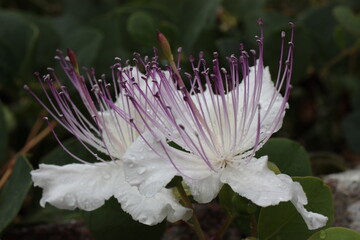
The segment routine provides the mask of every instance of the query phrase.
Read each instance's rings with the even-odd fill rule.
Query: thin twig
[[[199,240],[206,240],[205,236],[203,232],[199,221],[195,213],[195,211],[190,200],[187,195],[183,187],[181,182],[179,182],[176,187],[185,206],[192,209],[193,210],[193,214],[191,219],[193,224],[193,226],[192,226],[197,235]]]
[[[235,217],[229,214],[226,217],[225,221],[218,233],[216,234],[215,239],[216,240],[221,240],[229,227],[231,224],[234,218]]]
[[[39,115],[39,116],[31,129],[29,134],[25,143],[26,143],[26,144],[38,134],[42,126],[44,121],[43,120],[42,118],[46,116],[47,115],[42,111]]]
[[[331,68],[340,61],[346,57],[354,54],[359,50],[360,46],[360,41],[357,41],[356,43],[349,48],[343,50],[337,55],[331,59],[326,63],[325,64],[320,71],[320,75],[324,77],[325,76],[326,76]]]
[[[10,159],[6,165],[6,169],[0,180],[0,190],[4,185],[8,179],[11,175],[13,171],[13,168],[15,164],[17,159],[19,155],[25,154],[29,151],[47,136],[51,131],[52,130],[48,126],[44,129],[37,135],[27,142],[23,148],[19,151]],[[55,122],[51,124],[55,125],[57,123]]]

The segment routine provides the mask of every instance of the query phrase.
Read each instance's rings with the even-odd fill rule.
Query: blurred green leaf
[[[46,222],[49,223],[53,223],[67,221],[75,219],[81,219],[82,215],[80,210],[67,210],[59,209],[49,204],[46,204],[45,207],[41,207],[39,203],[40,199],[37,199],[38,201],[32,205],[32,208],[25,218],[20,222],[23,224],[37,224]]]
[[[348,144],[348,145],[353,152],[360,155],[360,110],[358,110],[351,113],[344,118],[343,123],[342,125],[345,138]]]
[[[61,15],[57,16],[54,16],[44,19],[51,24],[54,29],[56,29],[57,32],[60,36],[61,40],[65,38],[66,38],[67,35],[72,32],[75,31],[83,26],[76,18],[75,16],[67,15]]]
[[[2,104],[0,104],[0,124],[1,128],[0,133],[0,167],[1,167],[6,163],[7,157],[8,138],[8,126],[6,122],[5,114],[5,110]]]
[[[220,2],[219,0],[199,0],[195,1],[191,0],[187,0],[182,2],[182,9],[176,12],[181,15],[178,16],[179,22],[180,36],[182,45],[189,50],[193,45],[198,38],[204,28],[210,23],[215,23],[215,14]]]
[[[29,66],[31,54],[35,43],[39,33],[38,28],[33,23],[29,22],[19,14],[0,10],[0,53],[1,51],[0,60],[0,80],[1,78],[0,86],[1,88],[1,84],[12,84],[16,77],[25,73]]]
[[[218,196],[219,198],[221,208],[230,215],[233,216],[237,215],[237,214],[236,210],[232,204],[232,199],[235,193],[228,184],[224,184],[220,191]]]
[[[31,64],[32,70],[31,72],[41,72],[45,71],[48,66],[50,65],[54,58],[55,50],[60,47],[62,38],[58,29],[54,27],[52,23],[51,24],[52,19],[43,17],[39,17],[35,15],[26,15],[26,19],[30,22],[36,26],[39,31],[39,34],[36,42],[34,46],[33,56],[31,60]]]
[[[156,32],[157,28],[154,20],[151,15],[148,14],[144,12],[137,11],[130,15],[127,22],[127,30],[133,39],[137,42],[144,45],[150,46],[150,47],[155,45],[156,43]]]
[[[251,201],[245,198],[240,196],[235,192],[233,191],[229,185],[225,184],[222,188],[219,194],[219,198],[221,207],[230,215],[234,217],[241,214],[245,213],[248,214],[252,214],[252,212],[254,205]],[[255,209],[256,211],[256,207],[255,205]]]
[[[257,152],[256,156],[262,156],[266,155],[269,157],[269,161],[274,162],[281,172],[287,174],[291,176],[308,176],[312,174],[311,171],[310,159],[306,151],[302,146],[295,142],[288,139],[282,138],[272,138]]]
[[[333,35],[335,42],[340,49],[345,49],[347,45],[348,39],[347,33],[343,27],[339,25],[338,25],[334,28],[333,33]]]
[[[295,84],[305,77],[309,66],[312,64],[312,60],[311,60],[315,50],[313,49],[314,45],[314,41],[310,37],[309,29],[301,24],[295,24],[294,31],[294,46],[295,44],[294,53],[294,61],[292,73],[292,83]],[[265,65],[269,65],[272,78],[275,79],[278,70],[279,64],[281,45],[281,36],[280,38],[281,31],[286,31],[285,47],[285,52],[287,52],[288,47],[287,43],[290,38],[290,26],[285,27],[287,28],[275,29],[267,34],[264,38],[264,51]],[[321,57],[322,56],[317,56],[317,59]]]
[[[330,228],[323,230],[319,231],[312,235],[308,240],[360,240],[360,233],[357,232],[351,229],[348,229],[340,227],[332,227],[334,228]]]
[[[222,4],[225,8],[228,11],[235,16],[240,20],[243,21],[246,16],[247,15],[251,14],[256,15],[253,13],[259,13],[262,9],[265,4],[266,4],[267,0],[260,0],[256,1],[250,0],[244,0],[240,1],[232,0],[224,0]],[[262,17],[259,14],[258,18]]]
[[[62,49],[66,49],[69,48],[73,50],[77,56],[81,68],[83,66],[91,67],[95,61],[102,42],[103,36],[101,32],[93,28],[87,27],[82,27],[68,34],[64,39],[62,45]]]
[[[152,240],[156,240],[160,239],[163,234],[165,230],[165,223],[161,223],[157,225],[153,226],[149,226],[145,225],[133,220],[130,215],[129,215],[122,210],[120,205],[115,198],[111,198],[111,199],[105,202],[105,205],[98,209],[90,212],[84,212],[83,214],[85,223],[88,227],[96,239],[107,240],[119,239],[134,240],[143,239]]]
[[[21,156],[16,159],[12,174],[4,186],[1,190],[0,195],[0,232],[15,218],[18,213],[29,190],[32,183],[30,173],[30,171],[33,169],[28,161],[24,156]]]
[[[259,1],[247,0],[238,1],[234,0],[224,0],[222,4],[227,11],[237,18],[238,22],[238,35],[236,40],[237,46],[241,42],[245,44],[246,49],[255,48],[256,44],[254,41],[254,36],[259,35],[259,30],[258,19],[263,19],[265,25],[264,29],[267,37],[268,36],[267,32],[277,28],[279,16],[283,18],[282,14],[277,14],[272,11],[264,11],[264,7],[268,0],[257,0]],[[289,20],[285,20],[282,24],[287,24]]]
[[[334,8],[334,15],[338,21],[346,30],[359,37],[360,37],[360,14],[355,15],[354,13],[349,7],[345,6],[338,6]]]
[[[332,76],[332,85],[330,85],[331,89],[341,89],[343,93],[348,95],[350,101],[351,107],[354,110],[360,110],[360,83],[359,78],[357,75],[353,74],[345,74],[341,72],[341,73]]]
[[[107,14],[93,20],[92,25],[94,27],[100,31],[104,37],[100,50],[99,55],[96,60],[95,64],[97,67],[97,71],[101,73],[106,73],[109,71],[109,67],[114,63],[114,58],[119,57],[122,59],[127,59],[131,57],[131,50],[129,47],[129,45],[132,41],[129,35],[127,40],[126,32],[124,31],[126,28],[127,15],[131,9],[127,8],[117,8]]]
[[[331,173],[344,171],[346,168],[344,159],[339,155],[329,152],[312,152],[310,155],[311,162],[314,175],[318,175],[317,176],[321,175],[330,174]]]
[[[274,240],[281,239],[302,240],[306,239],[317,230],[308,230],[308,229],[303,219],[291,202],[285,202],[278,205],[261,209],[258,222],[259,240]],[[332,196],[329,187],[324,184],[322,180],[314,177],[294,177],[293,180],[299,182],[302,186],[307,196],[308,204],[305,206],[307,210],[322,214],[328,217],[329,219],[325,227],[331,226],[333,222],[333,217],[334,213]]]
[[[333,6],[329,5],[324,5],[323,7],[311,8],[307,9],[300,14],[299,18],[306,29],[311,32],[311,34],[315,36],[318,43],[323,45],[318,46],[322,48],[330,46],[333,40],[332,36],[334,27],[335,27],[337,22],[334,18],[333,13]]]
[[[69,16],[73,16],[75,17],[80,21],[86,23],[89,19],[94,17],[95,16],[103,14],[115,7],[119,3],[115,0],[103,0],[99,1],[87,0],[75,0],[77,1],[69,0],[63,0],[64,4],[64,13]]]
[[[77,163],[79,162],[72,157],[59,145],[41,159],[40,162],[46,164],[52,164],[61,166],[64,165],[73,163]],[[88,162],[92,162],[95,160],[93,155],[85,149],[85,147],[76,139],[67,139],[63,144],[66,149],[73,154],[78,157]]]

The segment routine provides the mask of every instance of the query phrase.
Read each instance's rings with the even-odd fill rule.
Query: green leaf
[[[46,204],[45,207],[41,207],[39,203],[39,199],[38,197],[36,202],[31,202],[33,203],[31,209],[27,211],[27,216],[26,216],[22,219],[21,223],[26,225],[31,224],[38,224],[46,222],[47,223],[55,223],[74,220],[75,219],[82,219],[82,215],[80,210],[67,210],[59,209],[49,204]]]
[[[31,60],[32,73],[34,71],[40,72],[44,72],[49,65],[54,61],[55,50],[59,48],[63,37],[60,36],[59,29],[52,25],[51,22],[53,19],[46,17],[40,17],[36,15],[27,15],[26,18],[29,22],[33,23],[39,30],[38,38],[34,46],[34,51]],[[32,81],[34,76],[31,76]]]
[[[238,17],[239,19],[243,19],[245,15],[252,11],[257,12],[261,11],[261,10],[264,6],[267,0],[260,0],[256,1],[248,0],[237,1],[231,0],[224,0],[222,4],[226,9],[228,11]]]
[[[101,32],[93,28],[89,27],[82,27],[68,34],[64,40],[62,48],[65,49],[70,48],[74,51],[77,56],[79,62],[79,66],[91,67],[95,61],[103,39],[103,36]]]
[[[360,14],[355,15],[353,11],[349,8],[346,6],[337,6],[334,10],[333,12],[335,17],[342,26],[348,31],[355,35],[360,36]]]
[[[103,34],[104,38],[100,50],[99,55],[96,60],[95,64],[97,67],[97,72],[104,73],[108,72],[111,65],[114,64],[114,58],[119,57],[122,59],[126,59],[131,57],[131,49],[129,49],[129,43],[131,43],[131,37],[127,42],[126,35],[123,29],[126,29],[127,13],[126,9],[121,8],[117,8],[109,13],[101,17],[97,18],[92,22],[92,26],[99,30]]]
[[[282,138],[272,138],[258,151],[256,155],[257,157],[266,155],[269,157],[269,161],[274,162],[281,172],[287,174],[291,176],[307,176],[311,175],[311,167],[309,157],[306,151],[302,146],[295,142],[288,139]]]
[[[12,174],[3,188],[0,193],[0,232],[2,232],[7,225],[15,218],[18,213],[29,190],[32,183],[30,173],[30,171],[33,169],[28,161],[24,156],[19,156],[16,160]]]
[[[77,163],[79,162],[72,157],[59,145],[46,155],[39,161],[42,163],[59,165],[59,166],[73,163]],[[76,139],[68,139],[70,140],[66,140],[63,144],[67,150],[76,156],[88,162],[92,162],[95,160],[93,155],[85,149],[85,147]]]
[[[195,1],[191,0],[187,0],[183,2],[181,11],[176,11],[180,14],[178,18],[182,20],[179,23],[180,33],[181,33],[179,37],[181,37],[184,48],[191,48],[207,24],[215,22],[216,15],[216,11],[220,2],[219,0],[210,0],[212,1],[204,0],[199,0]]]
[[[345,49],[347,45],[348,39],[348,34],[342,26],[338,25],[334,28],[333,33],[333,37],[335,42],[340,49]]]
[[[107,240],[119,239],[134,240],[142,239],[151,240],[156,240],[160,239],[163,234],[165,230],[165,223],[161,223],[155,226],[147,226],[133,220],[130,215],[129,215],[122,210],[120,205],[115,198],[111,198],[110,200],[106,201],[105,205],[98,209],[90,212],[84,212],[84,221],[96,239]]]
[[[32,23],[28,21],[19,14],[3,11],[0,10],[0,53],[1,51],[0,60],[0,79],[4,85],[5,83],[10,84],[18,75],[26,73],[25,69],[28,69],[30,62],[30,57],[39,32],[37,27]]]
[[[0,167],[4,165],[7,159],[7,153],[8,135],[8,130],[5,117],[5,110],[3,106],[3,105],[0,104],[0,124],[1,128],[0,133]]]
[[[233,202],[233,198],[238,195],[238,194],[234,192],[228,184],[224,184],[220,191],[218,196],[219,196],[220,205],[221,207],[228,215],[235,216],[238,214],[237,210],[234,205]]]
[[[353,152],[357,154],[360,154],[360,150],[359,145],[360,147],[360,128],[359,124],[360,120],[360,110],[358,110],[354,112],[344,118],[342,126],[345,137],[346,140],[348,145]]]
[[[248,199],[241,196],[237,193],[233,191],[229,185],[225,184],[222,188],[219,194],[219,198],[221,207],[230,215],[234,217],[240,214],[253,214],[257,211],[258,207],[249,200]]]
[[[323,175],[338,172],[345,171],[346,169],[345,162],[343,158],[339,155],[329,152],[311,152],[310,156],[313,172],[315,176]]]
[[[259,240],[274,240],[281,239],[302,240],[306,239],[318,230],[308,230],[308,229],[303,219],[292,204],[291,202],[285,202],[275,206],[264,208],[260,211],[258,226]],[[299,182],[302,186],[307,196],[308,204],[304,207],[308,210],[327,216],[329,219],[325,227],[331,226],[333,222],[333,217],[334,213],[332,196],[329,187],[324,184],[321,179],[313,177],[294,177],[293,180]]]
[[[318,60],[320,56],[313,53],[318,50],[319,46],[316,46],[307,27],[299,23],[295,25],[294,30],[295,34],[294,37],[294,44],[296,44],[296,48],[294,48],[294,63],[292,71],[292,83],[296,83],[304,78],[304,73],[306,73],[308,68],[312,63],[312,56]],[[277,76],[281,47],[281,31],[286,31],[286,42],[289,41],[291,32],[289,25],[285,27],[275,28],[264,37],[264,61],[269,67],[273,80]],[[288,48],[287,44],[285,41],[285,48]],[[264,27],[265,29],[268,27]]]
[[[334,228],[330,228],[323,230],[322,230],[312,235],[308,240],[360,240],[360,233],[357,232],[353,230],[340,227],[332,227]]]
[[[150,46],[154,46],[156,42],[156,33],[157,27],[154,20],[151,15],[148,14],[144,12],[143,12],[138,11],[132,14],[131,14],[127,22],[127,30],[133,39],[137,42],[144,45]]]
[[[333,6],[329,5],[325,5],[317,8],[311,8],[307,9],[301,13],[300,17],[299,17],[304,25],[318,41],[317,44],[323,44],[317,47],[322,48],[332,46],[328,45],[333,41],[332,36],[333,30],[337,22],[333,15]],[[328,50],[330,49],[325,49]]]
[[[105,13],[115,7],[119,4],[116,0],[104,0],[100,1],[78,0],[74,1],[72,0],[63,0],[62,2],[64,3],[63,8],[64,14],[69,16],[73,16],[74,17],[79,21],[86,23],[92,18],[97,15]]]

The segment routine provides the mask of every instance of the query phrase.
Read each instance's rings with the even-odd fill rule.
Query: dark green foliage
[[[126,213],[122,211],[120,205],[115,198],[112,198],[106,202],[105,205],[98,209],[91,212],[84,212],[83,214],[85,223],[89,228],[92,233],[97,239],[106,240],[111,240],[116,239],[120,236],[125,239],[132,240],[143,239],[156,240],[160,239],[164,232],[165,228],[165,223],[161,223],[155,226],[148,226],[132,220],[131,216]]]
[[[309,231],[303,219],[292,204],[290,201],[285,203],[281,203],[277,206],[273,206],[264,208],[260,211],[258,230],[259,234],[259,240],[270,240],[283,239],[302,240],[306,239],[318,230]],[[323,214],[329,218],[326,227],[332,226],[334,212],[333,207],[332,196],[329,188],[319,179],[312,177],[294,177],[293,180],[299,182],[303,187],[308,199],[308,204],[305,206],[307,210]]]
[[[254,37],[259,34],[258,18],[264,19],[264,58],[275,80],[278,68],[280,48],[280,34],[283,29],[289,37],[289,20],[295,23],[295,46],[292,91],[283,127],[278,134],[297,141],[312,153],[311,157],[314,174],[320,174],[342,170],[351,159],[356,159],[360,153],[360,70],[359,66],[360,32],[359,0],[308,1],[246,0],[242,1],[230,0],[174,0],[170,5],[168,0],[109,0],[101,1],[93,0],[33,1],[5,0],[0,3],[0,165],[7,163],[11,155],[17,152],[24,146],[29,133],[39,115],[42,108],[22,87],[27,84],[44,99],[39,83],[33,76],[33,72],[38,71],[42,74],[48,74],[46,67],[54,67],[64,83],[69,84],[53,57],[58,49],[65,51],[69,47],[77,54],[80,67],[95,67],[98,79],[103,72],[109,80],[111,76],[110,66],[114,63],[114,57],[131,60],[135,51],[151,57],[154,51],[152,47],[158,47],[156,40],[156,30],[163,32],[169,40],[175,54],[178,47],[182,46],[181,65],[183,71],[191,71],[187,60],[190,55],[198,56],[198,51],[204,51],[206,59],[210,60],[213,51],[218,51],[222,63],[226,67],[226,57],[232,54],[239,55],[239,43],[244,43],[246,49],[258,49]],[[282,138],[275,138],[266,143],[257,155],[268,155],[270,160],[284,173],[294,176],[312,175],[308,153],[298,143]],[[9,180],[1,190],[0,201],[1,211],[10,211],[0,215],[2,230],[10,223],[20,209],[30,185],[30,167],[24,158],[20,157]],[[129,221],[129,217],[121,211],[119,206],[113,198],[101,209],[84,215],[88,225],[96,236],[102,236],[106,228],[109,239],[120,231],[124,230],[124,221]],[[31,151],[29,156],[34,166],[41,162],[60,165],[75,161],[58,146],[53,137],[49,136]],[[73,215],[66,211],[59,211],[49,206],[44,209],[25,206],[25,221],[19,223],[34,223],[79,218],[79,211]],[[246,212],[247,200],[241,198],[225,187],[220,196],[220,202],[227,212],[237,216],[239,210]],[[265,227],[267,211],[286,211],[292,214],[290,222],[296,223],[301,222],[290,203],[285,203],[278,206],[260,210],[260,239],[271,239]],[[88,162],[94,158],[75,140],[64,141],[71,135],[58,126],[55,130],[68,149]],[[305,189],[310,188],[309,208],[316,207],[328,215],[330,210],[317,205],[317,200],[311,193],[310,181],[328,198],[327,189],[316,179],[299,178]],[[326,229],[326,235],[335,239],[338,233],[350,236],[354,234],[342,229]],[[234,220],[249,233],[249,221],[247,213]],[[147,228],[143,231],[156,239],[161,236],[164,225],[159,225],[153,232]],[[30,190],[29,203],[38,205],[39,193]],[[276,233],[281,235],[291,231],[291,223]],[[109,214],[109,221],[96,222],[103,214]],[[135,237],[137,225],[125,229]],[[304,231],[299,236],[308,237],[314,232]],[[309,240],[318,239],[320,232],[314,234]],[[19,181],[19,173],[23,174],[21,187]],[[8,188],[17,185],[17,192]],[[206,64],[211,70],[211,60]],[[75,90],[69,85],[69,93]],[[162,59],[160,50],[157,55]],[[229,208],[229,203],[236,203]]]
[[[32,168],[29,162],[24,156],[19,156],[16,160],[11,177],[8,180],[0,192],[0,232],[2,232],[7,225],[11,223],[12,219],[17,216],[25,199],[30,188],[32,183],[30,175]]]

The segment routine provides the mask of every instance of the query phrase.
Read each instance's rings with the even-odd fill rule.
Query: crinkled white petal
[[[169,146],[164,141],[162,146],[158,140],[157,142],[149,132],[145,132],[142,136],[137,139],[128,149],[123,157],[124,161],[125,175],[126,180],[132,185],[138,186],[140,192],[147,196],[152,196],[168,184],[175,175],[187,177],[189,176],[194,179],[203,179],[207,177],[211,174],[210,168],[200,159],[195,155],[181,151]],[[175,165],[180,171],[177,170],[167,157],[168,155],[170,156]],[[164,146],[167,152],[165,154]]]
[[[254,158],[247,162],[242,161],[236,168],[229,166],[226,167],[221,174],[220,179],[222,182],[230,185],[234,191],[247,198],[259,206],[265,207],[278,204],[280,202],[292,200],[292,186],[285,182],[267,167],[267,156],[264,156],[258,159]]]
[[[167,221],[174,222],[181,220],[187,220],[191,218],[192,214],[192,210],[184,207],[180,205],[173,195],[172,191],[168,189],[163,189],[152,197],[146,197],[140,194],[137,188],[129,185],[126,185],[127,191],[119,194],[115,194],[115,196],[121,204],[124,211],[131,213],[132,217],[142,223],[149,225],[153,225],[158,223],[167,217]]]
[[[223,185],[220,181],[219,175],[216,173],[212,173],[214,174],[206,178],[199,180],[195,180],[188,178],[183,178],[184,182],[189,186],[190,190],[191,193],[195,200],[200,203],[207,203],[214,199],[218,194],[220,190]]]
[[[104,162],[92,164],[72,164],[61,166],[41,164],[38,169],[31,172],[34,185],[43,188],[43,195],[40,203],[43,207],[47,202],[58,208],[71,210],[78,208],[89,211],[96,209],[103,205],[106,200],[113,196],[115,196],[121,204],[123,210],[131,215],[136,220],[148,225],[153,225],[163,221],[167,216],[169,221],[187,220],[191,215],[191,210],[183,207],[173,195],[170,190],[164,189],[152,198],[146,197],[140,194],[136,187],[130,186],[125,180],[122,162],[118,161],[115,162]]]
[[[267,156],[264,156],[258,159],[254,158],[247,163],[243,163],[235,168],[227,167],[221,174],[221,181],[230,185],[234,191],[247,198],[259,206],[265,207],[278,204],[278,203],[290,200],[303,218],[309,229],[316,229],[325,226],[328,219],[327,217],[320,214],[307,211],[304,206],[307,204],[307,198],[302,186],[298,183],[293,181],[288,175],[282,174],[277,175],[267,168]]]
[[[292,184],[292,191],[293,197],[291,201],[297,210],[303,218],[308,228],[311,230],[317,229],[325,226],[329,218],[323,215],[306,210],[304,206],[305,205],[307,204],[307,200],[305,192],[303,190],[302,186],[297,182],[292,182],[291,178],[289,176],[288,178],[289,184]]]

